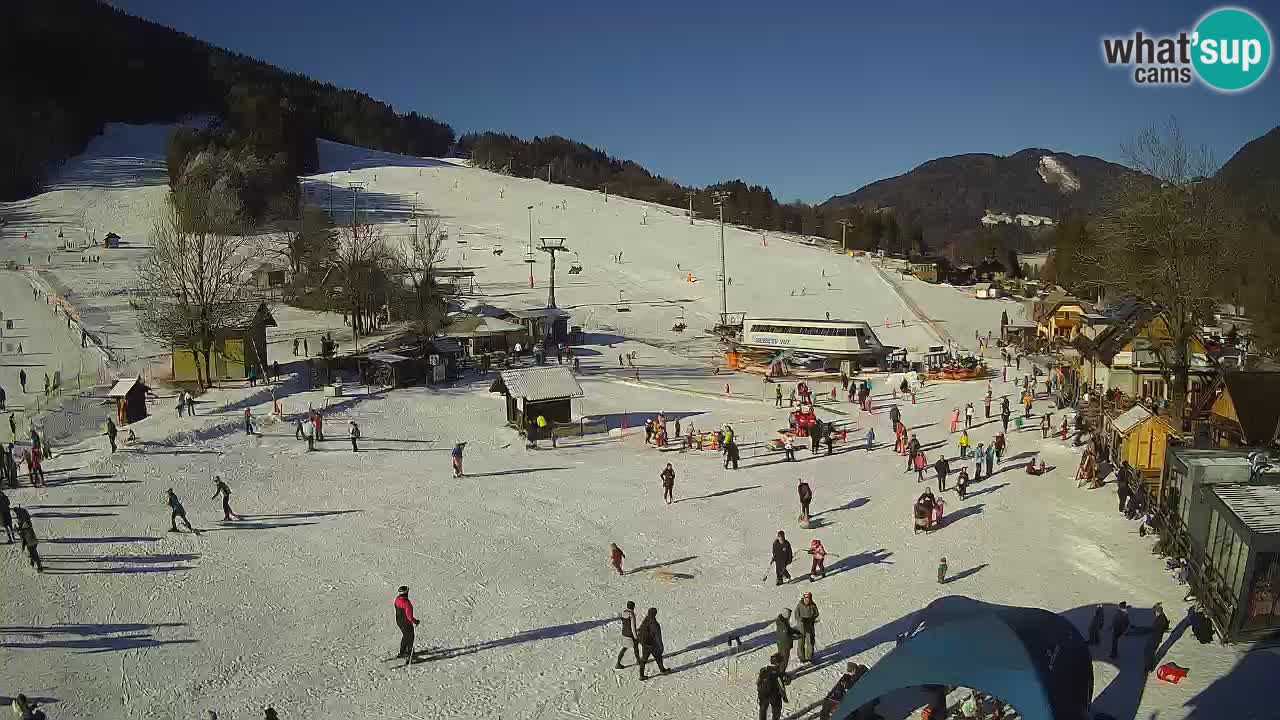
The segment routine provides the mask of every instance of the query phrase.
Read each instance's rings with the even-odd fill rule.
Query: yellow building
[[[1035,304],[1034,310],[1037,327],[1037,337],[1051,344],[1058,342],[1069,342],[1078,334],[1082,321],[1082,316],[1091,310],[1089,303],[1070,296],[1057,294]]]
[[[265,368],[269,363],[267,353],[266,328],[278,326],[265,303],[261,303],[249,325],[223,334],[215,339],[209,370],[210,377],[204,380],[246,380],[250,368],[255,368],[260,379],[265,376]],[[196,382],[204,377],[203,357],[188,346],[176,348],[171,355],[174,382]],[[202,364],[197,374],[197,357]]]
[[[1094,326],[1077,336],[1072,345],[1080,352],[1080,371],[1082,381],[1091,387],[1097,387],[1104,391],[1116,390],[1133,399],[1147,398],[1156,401],[1169,399],[1170,389],[1166,380],[1165,358],[1171,338],[1166,318],[1150,308],[1134,302],[1126,302],[1109,309]],[[1187,346],[1188,376],[1188,402],[1205,390],[1217,372],[1198,336],[1192,336]]]
[[[1117,466],[1127,462],[1151,489],[1155,490],[1161,476],[1167,447],[1171,438],[1180,438],[1179,434],[1163,417],[1153,414],[1141,405],[1136,405],[1127,411],[1106,421],[1106,430],[1112,463]]]
[[[1212,442],[1221,448],[1259,446],[1267,446],[1276,436],[1277,427],[1280,422],[1280,373],[1265,371],[1229,371],[1218,377],[1203,396],[1202,406],[1208,405],[1206,430]]]

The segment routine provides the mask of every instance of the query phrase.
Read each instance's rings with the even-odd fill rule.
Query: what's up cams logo
[[[1197,78],[1206,86],[1220,92],[1245,91],[1260,82],[1267,72],[1272,55],[1271,33],[1260,17],[1245,9],[1226,7],[1213,10],[1201,18],[1190,33],[1183,31],[1173,36],[1153,37],[1139,31],[1130,36],[1102,38],[1103,59],[1110,66],[1132,67],[1133,83],[1140,85],[1189,85]]]

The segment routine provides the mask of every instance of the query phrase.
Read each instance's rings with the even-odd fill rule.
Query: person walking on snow
[[[361,436],[359,427],[355,420],[349,420],[349,430],[348,432],[353,452],[358,452],[358,442]]]
[[[795,455],[796,449],[793,435],[787,434],[784,440],[784,445],[785,459],[788,461],[795,461]]]
[[[195,417],[195,403],[194,394],[189,392],[185,395],[187,410],[187,415],[191,417]]]
[[[955,407],[952,411],[949,417],[949,432],[954,433],[957,431],[960,419],[960,407]]]
[[[617,656],[614,669],[625,669],[622,660],[629,648],[632,651],[637,667],[640,663],[640,649],[636,638],[635,605],[635,601],[627,601],[625,609],[620,616],[622,641]]]
[[[785,536],[784,531],[779,530],[771,548],[771,563],[774,567],[777,587],[781,585],[786,581],[790,581],[791,577],[788,570],[789,565],[793,562],[794,557],[791,545]]]
[[[966,403],[964,412],[965,422],[965,428],[967,429],[971,428],[973,424],[974,412],[973,403]]]
[[[889,419],[892,427],[896,427],[901,419],[901,413],[896,404],[889,409]]]
[[[993,440],[992,446],[995,448],[995,458],[996,462],[1002,462],[1006,447],[1007,440],[1005,433],[998,433]]]
[[[934,468],[937,476],[939,493],[946,491],[946,480],[950,470],[949,464],[944,454],[940,454],[938,460],[934,463]]]
[[[307,452],[315,451],[315,431],[314,424],[308,420],[304,422],[300,421],[299,425],[299,429],[307,443]]]
[[[20,522],[18,530],[22,545],[27,551],[30,565],[36,568],[38,573],[43,573],[43,568],[42,561],[38,552],[38,539],[36,535],[32,524],[28,515],[24,522]]]
[[[786,608],[775,618],[775,642],[778,656],[781,656],[780,669],[785,673],[789,663],[794,641],[800,637],[800,633],[791,625],[790,619],[792,612],[791,608]]]
[[[1153,612],[1154,617],[1150,632],[1147,638],[1144,650],[1144,672],[1148,673],[1155,669],[1158,658],[1156,656],[1166,634],[1169,630],[1171,624],[1164,611],[1161,603],[1154,603]]]
[[[7,537],[7,544],[12,544],[14,540],[13,520],[10,505],[10,501],[3,491],[0,491],[0,526],[3,527]]]
[[[958,440],[960,459],[966,459],[968,456],[968,448],[970,443],[970,439],[966,429],[961,434]]]
[[[108,418],[105,425],[105,434],[109,441],[111,453],[115,453],[117,449],[116,439],[118,432],[118,430],[112,419]]]
[[[731,439],[725,442],[724,448],[725,452],[724,457],[724,468],[728,469],[731,464],[734,470],[738,470],[740,457],[740,451],[736,441]]]
[[[312,421],[314,424],[316,441],[320,442],[324,440],[323,429],[323,415],[317,410],[313,410],[312,415]]]
[[[456,444],[451,451],[451,457],[453,473],[453,478],[459,478],[463,477],[463,452],[466,442],[461,442]]]
[[[19,375],[20,385],[23,393],[27,393],[25,387],[27,380],[27,375],[25,369],[21,369]]]
[[[397,596],[394,601],[395,619],[397,626],[401,633],[401,642],[397,658],[412,659],[415,636],[415,628],[420,622],[413,614],[413,605],[409,598],[409,587],[401,585],[397,591]]]
[[[874,429],[869,427],[867,432],[866,439],[866,449],[868,452],[872,451],[874,445],[875,437]]]
[[[644,673],[645,666],[652,656],[661,674],[666,674],[670,672],[665,666],[663,660],[664,646],[662,636],[661,627],[657,619],[657,608],[650,607],[647,611],[646,616],[638,628],[637,638],[642,650],[639,663],[639,674],[642,681],[647,679]]]
[[[907,470],[908,472],[915,467],[915,458],[920,452],[921,443],[916,435],[912,434],[907,444]]]
[[[11,411],[9,417],[9,425],[11,433],[11,443],[16,443],[16,422],[15,415],[13,411]]]
[[[1111,651],[1109,657],[1115,660],[1118,656],[1118,644],[1121,637],[1128,631],[1130,623],[1127,603],[1122,601],[1118,605],[1115,614],[1112,619],[1112,642]]]
[[[222,500],[222,506],[224,514],[224,521],[231,521],[240,519],[240,517],[231,511],[229,502],[231,493],[230,489],[220,477],[215,475],[214,479],[215,487],[215,493],[211,499],[217,499],[221,494]]]
[[[1105,618],[1103,606],[1099,604],[1096,607],[1088,628],[1088,641],[1089,645],[1097,645],[1100,641],[1100,634],[1103,627]]]
[[[918,451],[914,459],[914,463],[918,479],[918,483],[924,481],[924,471],[928,464],[926,456],[923,451]]]
[[[246,435],[254,435],[252,413],[250,408],[246,407],[243,412],[244,424],[244,430]]]
[[[810,485],[802,479],[798,479],[798,483],[797,488],[801,510],[801,517],[806,520],[810,517],[810,507],[813,496],[813,493]]]
[[[982,473],[983,463],[985,458],[984,445],[979,443],[974,454],[975,470],[973,478],[974,483],[982,480]]]
[[[1042,439],[1047,439],[1050,432],[1052,424],[1051,417],[1052,413],[1046,412],[1042,414],[1041,424],[1040,422],[1042,433]]]
[[[809,578],[810,582],[814,582],[817,579],[825,576],[825,558],[828,554],[822,542],[818,539],[814,537],[806,551],[812,556]]]
[[[771,712],[772,720],[780,720],[782,704],[789,701],[786,692],[785,660],[780,653],[776,653],[770,657],[769,664],[759,670],[756,683],[760,720],[767,720]]]
[[[618,547],[616,543],[610,543],[610,563],[620,577],[625,574],[622,565],[625,558],[625,553]]]
[[[956,490],[960,499],[962,500],[966,498],[967,488],[969,482],[968,469],[962,466],[957,476]]]
[[[996,455],[994,447],[994,443],[987,446],[985,460],[986,464],[987,476],[989,477],[993,474]]]
[[[775,405],[778,409],[783,407],[783,396],[782,391],[780,385],[775,388]]]
[[[665,467],[660,474],[660,477],[663,490],[663,498],[667,505],[673,504],[673,491],[676,474],[671,463],[667,463]]]
[[[802,596],[795,610],[795,616],[799,624],[800,635],[799,639],[798,658],[802,663],[812,663],[815,650],[815,627],[819,617],[819,609],[813,601],[812,594],[806,591]]]
[[[170,532],[179,532],[176,521],[180,518],[190,532],[194,533],[196,532],[187,519],[184,507],[172,488],[167,489],[167,503],[171,510],[171,528]]]

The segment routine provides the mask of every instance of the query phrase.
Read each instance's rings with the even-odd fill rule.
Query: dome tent
[[[1092,661],[1087,642],[1069,621],[1047,610],[991,604],[960,596],[948,596],[934,601],[915,616],[914,629],[904,641],[873,666],[867,674],[852,687],[832,716],[841,720],[858,717],[854,712],[869,702],[895,690],[929,684],[941,684],[973,688],[994,695],[1014,706],[1025,720],[1087,720],[1093,692]]]

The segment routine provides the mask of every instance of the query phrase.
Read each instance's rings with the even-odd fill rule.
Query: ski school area
[[[866,666],[846,696],[884,685],[881,717],[970,716],[1039,717],[1034,693],[980,681],[1006,659],[973,634],[939,655],[930,644],[952,621],[979,615],[1022,653],[1018,682],[1035,675],[1034,643],[1008,619],[1008,607],[1038,609],[1036,627],[1068,627],[1072,706],[1123,718],[1238,718],[1266,688],[1271,651],[1197,639],[1185,585],[1153,552],[1141,518],[1121,513],[1113,481],[1095,488],[1076,480],[1082,458],[1074,419],[1028,358],[1006,360],[994,346],[970,347],[961,380],[874,369],[765,376],[727,368],[720,340],[702,332],[718,319],[718,289],[689,279],[716,276],[718,226],[658,206],[484,172],[452,162],[383,156],[329,143],[321,183],[362,182],[395,228],[394,201],[410,197],[449,222],[452,258],[475,269],[476,305],[506,306],[535,324],[548,304],[544,266],[525,264],[526,234],[567,238],[581,269],[555,287],[567,340],[562,364],[550,346],[523,347],[492,366],[460,366],[451,379],[392,387],[317,384],[306,357],[288,349],[300,335],[318,350],[321,331],[295,326],[287,309],[267,334],[278,377],[224,383],[193,398],[194,412],[176,412],[176,389],[155,386],[147,418],[122,427],[118,452],[99,434],[60,447],[44,462],[45,486],[4,489],[11,504],[27,511],[43,568],[38,574],[17,542],[0,552],[5,587],[0,632],[0,696],[26,695],[52,718],[261,717],[268,706],[282,718],[723,718],[751,716],[774,701],[758,680],[769,666],[786,696],[780,715],[791,719],[849,716],[828,694],[851,664]],[[998,332],[1000,311],[1016,307],[894,284],[869,259],[834,256],[797,241],[727,229],[729,305],[768,308],[772,317],[862,317],[887,347],[923,349]],[[934,673],[911,684],[892,679],[907,664]],[[413,603],[410,654],[404,657],[406,602]],[[635,644],[622,633],[629,601],[634,609]],[[1186,670],[1176,681],[1150,664]]]

